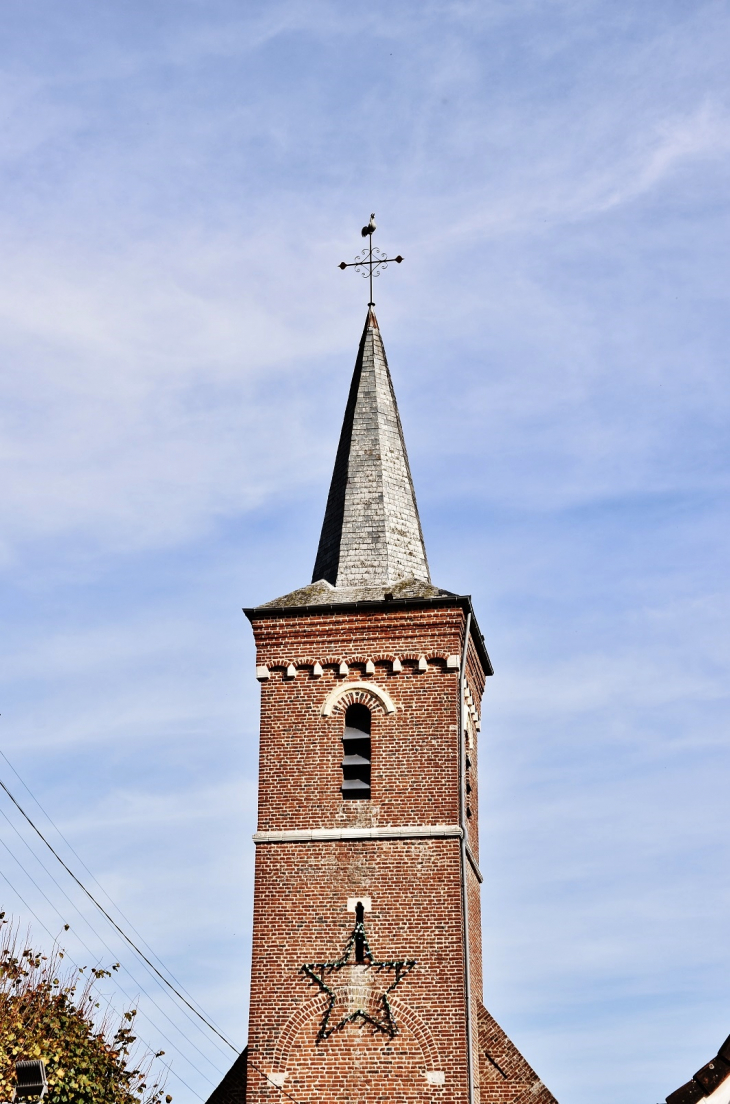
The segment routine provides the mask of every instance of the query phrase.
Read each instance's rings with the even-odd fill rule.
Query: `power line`
[[[33,857],[53,882],[92,933],[111,955],[115,954],[112,949],[61,886],[5,813],[0,809],[1,814]],[[217,1074],[221,1072],[210,1058],[189,1038],[168,1014],[143,987],[129,969],[125,967],[134,984],[142,991],[147,998],[181,1035],[185,1041],[197,1051],[205,1061],[212,1065]],[[66,919],[13,853],[6,843],[0,838],[0,842],[64,923]],[[156,1026],[147,1013],[145,1013],[152,1024],[163,1036],[193,1067],[201,1076],[205,1076],[193,1064],[184,1052],[179,1050],[171,1040]],[[91,956],[94,954],[81,937],[76,936]],[[182,1009],[190,1021],[200,1030],[199,1025]],[[120,985],[126,996],[131,998]]]
[[[23,904],[40,925],[46,932],[53,942],[55,943],[57,939],[50,931],[33,909],[25,900],[17,889],[12,884],[5,873],[0,870],[0,874]],[[71,962],[79,969],[78,964],[71,958]]]
[[[247,1061],[255,1071],[262,1075],[268,1082],[276,1088],[286,1097],[295,1104],[300,1104],[302,1103],[290,1094],[281,1086],[276,1084],[271,1077],[253,1063],[247,1056]]]
[[[201,1013],[191,1004],[175,986],[171,984],[109,914],[71,870],[21,806],[1,779],[0,785],[21,814],[58,861],[86,895],[125,940],[146,963],[170,990],[212,1031],[235,1053],[239,1053],[236,1047]]]
[[[15,887],[4,872],[0,870],[0,875],[18,898],[53,942],[57,945],[57,937],[53,935],[35,911]],[[174,1071],[170,1063],[159,1063],[165,1068],[190,1091],[202,1101],[202,1097],[184,1081],[182,1077]],[[137,1033],[137,1036],[151,1054],[156,1053],[151,1045]],[[107,1007],[111,1007],[115,1014],[121,1018],[120,1014],[111,1002],[111,997],[107,1002]],[[69,959],[79,972],[81,968],[70,954]]]
[[[170,1073],[195,1096],[198,1100],[202,1101],[205,1099],[183,1079],[178,1073],[174,1072],[171,1064],[160,1062],[161,1065]]]
[[[46,846],[67,872],[105,917],[114,927],[125,940],[154,972],[157,977],[197,1016],[212,1030],[232,1049],[237,1053],[236,1048],[210,1023],[208,1019],[195,1009],[182,995],[157,969],[118,925],[103,907],[86,888],[70,869],[30,818],[25,812],[4,783],[0,779],[0,785],[10,799],[24,818]],[[4,813],[2,814],[31,852],[55,884],[89,926],[94,935],[96,935],[107,949],[112,953],[110,949],[101,936],[100,937],[93,927],[71,900],[62,888],[33,851]],[[93,879],[100,887],[107,897],[108,896],[92,873],[88,869],[57,827],[51,819],[15,770],[5,755],[0,750],[0,753],[19,779],[35,802],[70,849],[76,856]],[[259,1068],[247,1055],[247,1061],[255,1071],[259,1073],[262,1077],[274,1087],[278,1089],[280,1093],[294,1104],[303,1104],[293,1096],[280,1085],[276,1084],[269,1074]],[[12,885],[4,874],[0,870],[0,873],[26,907],[48,934],[55,942],[55,939],[50,932],[37,915],[20,894]],[[194,1066],[192,1062],[179,1049],[163,1032],[150,1021],[152,1025],[162,1036],[172,1046],[184,1057],[198,1074],[210,1083],[209,1078]],[[165,1068],[191,1092],[201,1101],[203,1099],[192,1087],[188,1085],[180,1075],[174,1072],[171,1064],[161,1062],[160,1064]],[[61,919],[65,922],[63,917],[44,892],[30,875],[25,871],[28,877]],[[207,1061],[211,1062],[184,1034],[177,1025],[170,1021],[173,1025],[183,1036]],[[163,1015],[166,1015],[163,1010],[159,1008],[153,998],[142,989],[142,990]],[[3,845],[19,865],[21,865],[10,849],[1,839],[0,841]],[[87,950],[92,954],[91,950],[86,945],[83,940],[80,940]],[[108,1005],[118,1014],[111,1003],[111,998],[109,998]],[[151,1050],[153,1049],[140,1037],[140,1040]],[[120,915],[125,915],[119,909]],[[158,961],[163,965],[161,961],[158,957]],[[119,908],[115,904],[114,908]],[[154,953],[150,947],[151,953]],[[78,965],[74,963],[78,969]]]
[[[33,857],[38,863],[93,934],[102,944],[111,955],[115,954],[101,934],[97,931],[88,918],[66,892],[4,811],[0,809],[0,813]],[[155,1000],[140,983],[129,968],[125,965],[125,969],[134,983],[172,1026],[180,1033],[185,1041],[191,1046],[220,1074],[220,1070],[215,1064],[182,1030],[168,1014]],[[26,874],[48,902],[64,923],[65,919],[41,888],[35,882],[25,868],[19,863]],[[188,1020],[198,1030],[204,1034],[203,1029],[185,1008],[180,1008]],[[224,1054],[219,1045],[206,1034],[205,1039],[213,1042],[218,1052]],[[17,863],[17,858],[4,842],[0,840]],[[80,941],[90,955],[94,954],[79,936]],[[154,981],[159,985],[157,976],[150,974]],[[184,1052],[177,1050],[181,1055],[188,1060]],[[148,1016],[154,1027],[154,1021]]]
[[[109,894],[64,835],[3,751],[0,748],[0,755],[46,819],[63,841],[80,864],[128,926],[137,936],[153,957],[192,1002],[203,1012],[202,1006],[189,992],[165,963],[160,958]],[[218,1026],[212,1017],[207,1016],[211,1023]],[[217,1048],[218,1043],[214,1041]]]
[[[195,1065],[185,1052],[178,1047],[150,1017],[148,1013],[142,1010],[142,1014],[148,1019],[153,1029],[161,1035],[169,1045],[173,1047],[177,1052],[191,1067],[198,1075],[212,1085],[213,1083],[209,1077]],[[10,855],[23,872],[47,902],[59,918],[62,923],[66,924],[65,918],[44,891],[26,869],[22,865],[18,859],[13,853],[4,840],[0,839],[0,843]],[[144,994],[170,1023],[174,1029],[178,1031],[189,1045],[193,1046],[204,1059],[210,1063],[219,1075],[220,1072],[211,1061],[184,1033],[180,1028],[145,990],[142,986],[138,986]],[[94,954],[83,939],[77,934],[79,941],[93,959]],[[109,952],[112,953],[111,949],[99,935],[91,927],[92,933],[98,937]],[[126,992],[117,979],[117,985],[125,996],[131,1001],[133,1000],[130,994]],[[15,888],[11,885],[11,887],[26,907],[30,909],[30,906],[23,899]],[[31,911],[38,922],[42,923],[35,912]],[[135,978],[130,974],[135,985],[139,985]],[[49,935],[51,934],[46,927],[45,929]],[[7,884],[11,884],[8,879],[6,877]],[[78,969],[78,964],[74,962]]]

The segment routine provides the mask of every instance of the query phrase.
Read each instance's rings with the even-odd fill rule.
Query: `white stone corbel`
[[[375,672],[375,664],[371,659],[366,662],[365,669],[365,673],[372,676]]]
[[[339,676],[346,677],[349,673],[349,667],[343,659],[339,666]]]
[[[314,678],[320,678],[323,674],[323,669],[320,663],[317,661],[314,665],[312,670],[312,674]]]
[[[398,673],[402,672],[402,664],[400,658],[396,657],[392,662],[392,669],[393,673]]]
[[[418,671],[426,671],[428,667],[428,663],[425,655],[421,655],[418,660]]]
[[[270,671],[266,665],[256,665],[256,679],[260,681],[264,681],[270,679]]]
[[[291,663],[286,667],[285,677],[288,679],[292,679],[296,678],[297,670],[295,666]]]
[[[459,669],[460,665],[460,659],[458,655],[449,655],[446,659],[446,665],[447,669]]]

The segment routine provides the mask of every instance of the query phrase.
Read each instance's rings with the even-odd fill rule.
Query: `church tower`
[[[348,399],[311,584],[245,612],[254,630],[261,695],[260,767],[249,1038],[247,1050],[210,1100],[219,1103],[246,1099],[247,1104],[528,1104],[554,1104],[553,1098],[482,1005],[477,756],[483,690],[492,668],[469,598],[432,585],[400,419],[379,326],[371,305],[363,329]]]

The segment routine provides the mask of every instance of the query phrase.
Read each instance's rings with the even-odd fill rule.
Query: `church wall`
[[[458,668],[447,666],[448,656],[459,656],[465,616],[459,607],[358,614],[333,614],[261,619],[254,622],[257,645],[257,665],[267,667],[270,676],[262,683],[259,800],[259,830],[344,826],[351,823],[376,825],[456,824],[458,820]],[[396,708],[392,714],[373,708],[373,786],[371,802],[343,802],[340,795],[343,717],[341,711],[322,717],[322,707],[332,688],[354,682],[370,682],[386,690]],[[348,675],[339,675],[341,661],[347,663]],[[323,674],[316,678],[312,670],[318,661]],[[402,670],[393,671],[393,658],[399,658]],[[365,671],[369,659],[375,666],[372,676]],[[425,656],[426,670],[419,670],[419,657]],[[292,665],[296,677],[286,674]]]
[[[461,606],[424,608],[311,613],[252,618],[262,678],[259,811],[249,1045],[250,1060],[261,1072],[249,1071],[249,1102],[285,1100],[266,1074],[302,1104],[368,1104],[372,1102],[467,1101],[465,990],[459,818],[459,668],[466,617]],[[301,968],[307,963],[332,962],[342,955],[355,926],[354,900],[361,897],[372,907],[364,915],[367,938],[376,961],[416,960],[390,995],[396,1031],[393,1036],[362,1021],[350,1022],[325,1039],[318,1039],[329,997]],[[322,709],[334,691],[354,686],[372,710],[372,799],[344,801],[341,792],[345,695],[327,716]],[[290,840],[274,843],[269,833],[429,828],[447,826],[453,833],[445,838]],[[480,887],[471,865],[467,863],[473,1020],[476,1025],[481,999]],[[476,729],[470,714],[473,773],[470,831],[476,853]],[[478,709],[485,677],[470,655],[468,677],[472,699]],[[350,967],[331,974],[338,981],[337,1014],[357,997],[342,982]],[[394,710],[367,692],[370,685],[384,691]],[[368,990],[376,1016],[383,1014],[380,993]],[[371,985],[390,972],[367,969]]]
[[[257,644],[256,676],[261,684],[261,729],[249,1045],[207,1103],[298,1104],[555,1104],[551,1096],[482,1004],[477,752],[485,678],[492,669],[469,600],[431,585],[399,415],[378,326],[370,304],[347,403],[312,583],[255,609],[246,609]],[[468,619],[470,624],[464,687],[460,675]],[[372,243],[373,215],[363,233]]]
[[[284,1086],[298,1101],[362,1104],[371,1101],[464,1101],[466,1097],[463,958],[459,891],[460,863],[458,839],[436,840],[349,841],[259,845],[257,850],[251,1014],[249,1041],[250,1059],[275,1080],[285,1073]],[[364,916],[367,939],[376,960],[415,959],[415,965],[390,995],[397,1032],[392,1038],[366,1024],[351,1023],[322,1042],[316,1040],[325,1008],[320,990],[300,969],[306,963],[336,960],[343,953],[356,919],[347,902],[354,898],[369,899],[370,909]],[[249,1072],[249,1101],[272,1101],[280,1095],[260,1074]],[[374,970],[374,1001],[393,975]],[[334,1009],[337,1016],[347,1009],[347,997],[339,991]],[[333,987],[345,980],[329,978]]]
[[[323,607],[322,612],[292,613],[287,615],[254,617],[254,631],[262,662],[266,662],[265,655],[275,660],[278,652],[294,645],[312,643],[318,651],[327,642],[338,655],[343,648],[357,653],[360,647],[371,649],[379,645],[384,655],[394,655],[399,646],[405,654],[413,653],[416,657],[429,648],[441,651],[448,646],[460,651],[465,614],[460,606],[444,606],[404,608],[390,607],[385,603],[379,608],[368,608],[361,611],[329,609]]]

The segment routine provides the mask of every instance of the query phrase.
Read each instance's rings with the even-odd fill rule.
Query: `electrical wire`
[[[0,755],[46,819],[93,881],[132,931],[137,935],[141,943],[145,946],[152,956],[200,1011],[204,1011],[201,1005],[189,992],[165,963],[159,957],[109,894],[61,831],[4,752],[0,748]],[[215,1020],[208,1014],[208,1019],[217,1027]],[[218,1043],[214,1041],[217,1048]]]
[[[175,986],[171,984],[109,914],[71,870],[16,800],[4,782],[0,781],[0,786],[5,792],[21,814],[58,861],[91,901],[113,926],[117,931],[173,993],[212,1031],[238,1055],[239,1052],[236,1047],[201,1013],[189,1002]]]
[[[50,931],[37,914],[16,888],[12,884],[4,872],[0,869],[0,874],[7,883],[11,889],[55,944],[57,938]],[[70,961],[78,968],[78,964],[76,964],[69,954]]]
[[[28,792],[46,818],[48,819],[51,824],[74,854],[76,853],[71,846],[57,827],[34,796],[13,766],[4,754],[1,751],[0,753],[2,756],[16,775],[21,783]],[[109,951],[111,953],[113,953],[106,943],[105,943],[103,939],[95,929],[84,915],[78,908],[75,903],[71,901],[67,894],[62,890],[59,885],[59,888],[66,898],[79,913],[97,938],[99,938]],[[191,1016],[189,1011],[185,1008],[181,1008],[181,1010],[189,1021],[189,1022],[195,1026],[197,1030],[201,1031],[201,1033],[205,1034],[198,1020],[201,1018],[205,1019],[205,1017],[200,1017],[198,1011],[194,1009],[192,1010],[197,1018],[195,1019]],[[151,964],[149,962],[146,958],[142,957],[141,961],[154,981],[159,985],[161,980],[159,980],[162,975],[153,967],[152,970],[150,968]],[[31,850],[31,852],[43,868],[49,875],[58,887],[58,884],[45,866],[38,857],[36,853],[31,849],[24,838],[18,833],[17,829],[13,826],[15,831],[20,837],[23,841],[26,846]],[[159,1005],[157,1005],[153,998],[152,999],[144,988],[131,973],[131,971],[128,971],[132,979],[135,983],[155,1005],[159,1010]],[[208,1062],[216,1068],[216,1072],[220,1073],[220,1072],[206,1055],[204,1055],[202,1051],[197,1047],[186,1037],[182,1031],[181,1033],[186,1040],[186,1042],[189,1042]],[[211,1041],[220,1054],[224,1054],[224,1052],[216,1039],[212,1039],[209,1035],[204,1036],[207,1038],[210,1043]],[[169,1016],[161,1009],[160,1010],[167,1020],[172,1023]],[[109,898],[114,908],[117,908],[117,911],[121,912],[111,899]],[[163,967],[167,969],[161,961],[158,956],[155,956]],[[80,858],[78,858],[84,868],[88,870],[88,869]],[[104,888],[100,886],[100,887],[107,897],[110,896],[102,889]],[[93,880],[96,881],[96,880],[89,870],[89,872]],[[172,975],[174,979],[171,971],[166,971]],[[164,978],[165,984],[169,984]],[[150,949],[151,953],[154,954],[154,952]],[[107,919],[110,919],[106,913]],[[178,1030],[177,1025],[174,1025]],[[135,946],[135,952],[137,949]],[[208,1026],[207,1022],[205,1026]]]
[[[32,907],[19,892],[4,872],[0,870],[0,875],[18,898],[53,942],[57,945],[57,937],[53,935]],[[161,1062],[160,1064],[196,1096],[202,1101],[202,1097],[184,1081],[182,1077],[174,1071],[171,1064]],[[154,1053],[153,1048],[137,1032],[137,1037],[147,1048],[150,1053]],[[82,969],[69,953],[64,952],[78,971]],[[120,1014],[111,1002],[111,997],[107,1002],[107,1007],[111,1007],[115,1014],[121,1018]]]
[[[160,1062],[161,1065],[199,1100],[203,1103],[204,1098],[193,1088],[178,1074],[174,1072],[171,1064]]]
[[[112,906],[116,910],[135,933],[143,944],[150,952],[150,953],[169,974],[191,1001],[196,1000],[183,985],[178,980],[170,969],[166,966],[123,912],[110,896],[70,843],[66,838],[36,797],[15,767],[0,748],[0,754],[8,766],[44,816],[101,891]],[[92,932],[102,943],[111,954],[113,953],[103,938],[99,934],[90,922],[68,895],[51,873],[34,850],[30,846],[28,842],[15,827],[3,811],[2,814],[7,821],[42,868],[48,875],[66,899],[76,911]],[[194,1047],[213,1067],[220,1076],[220,1072],[215,1065],[185,1034],[181,1029],[164,1011],[139,983],[132,973],[125,967],[132,980],[144,994],[155,1006],[188,1043]],[[152,1028],[187,1061],[199,1076],[210,1083],[210,1079],[205,1075],[192,1063],[188,1057],[155,1023],[143,1007],[138,1010],[149,1022]],[[57,859],[75,881],[78,881],[66,865],[49,845],[37,828],[26,814],[19,804],[8,791],[7,787],[3,786],[8,795],[25,818],[34,830],[49,848]],[[159,1062],[165,1069],[199,1099],[203,1098],[183,1079],[181,1075],[175,1072],[171,1064],[163,1062]],[[39,918],[9,881],[6,877],[5,879],[13,890],[52,939],[54,938],[48,929]],[[144,965],[151,968],[155,971],[151,976],[159,983],[160,974],[147,959],[142,954],[141,958]],[[63,920],[62,916],[50,900],[31,877],[31,881],[42,894],[59,917]],[[195,1015],[205,1023],[205,1026],[210,1027],[210,1024],[217,1026],[211,1017],[207,1017],[211,1024],[207,1022],[205,1017],[201,1017],[195,1008],[191,1008]],[[184,1006],[181,1010],[189,1021],[201,1030],[200,1025],[192,1018]],[[120,983],[118,978],[114,978],[118,987],[128,1000],[132,1000],[131,996]],[[78,933],[77,937],[89,954],[93,957],[93,953]],[[209,1040],[221,1054],[222,1052],[216,1039],[211,1039],[208,1036]],[[111,997],[107,998],[107,1006],[112,1008],[116,1015],[120,1015],[111,1003]],[[109,917],[105,910],[101,909],[106,918],[119,930],[113,919]],[[151,1052],[153,1048],[140,1037],[138,1032],[138,1037]],[[127,941],[132,945],[135,952],[139,954],[138,948],[127,938]],[[174,988],[170,986],[164,977],[160,979],[170,988]],[[223,1038],[227,1046],[232,1046],[221,1034],[219,1037]],[[82,884],[81,888],[91,897],[91,896]],[[203,1007],[195,1001],[199,1008]],[[10,852],[14,860],[15,856]],[[98,902],[94,901],[98,908]],[[191,1007],[188,1003],[187,1008]],[[179,994],[174,994],[179,997]]]
[[[160,975],[152,963],[150,963],[129,938],[119,927],[108,914],[83,885],[76,877],[45,838],[30,818],[24,811],[5,785],[0,779],[0,787],[5,791],[8,796],[24,817],[29,824],[41,839],[51,851],[67,872],[86,894],[103,914],[113,925],[115,928],[125,939],[133,948],[148,964],[155,972],[165,983],[180,999],[184,999],[166,979]],[[283,1088],[283,1086],[277,1085],[269,1075],[262,1070],[247,1056],[247,1061],[255,1071],[265,1078],[266,1081],[279,1090],[279,1092],[294,1104],[303,1104]],[[28,904],[16,889],[12,885],[6,875],[0,871],[0,873],[11,888],[16,894],[23,903],[29,910],[38,922],[44,929],[50,937],[55,941],[55,937],[53,937],[49,930],[46,926],[40,919],[32,908]],[[73,904],[70,899],[53,877],[42,862],[38,858],[27,843],[20,834],[12,823],[8,819],[3,812],[2,814],[5,818],[11,825],[19,836],[23,841],[42,867],[49,875],[57,886],[66,897],[73,906]],[[204,1099],[192,1088],[192,1087],[188,1085],[180,1075],[174,1072],[172,1066],[166,1063],[159,1063],[166,1069],[184,1085],[191,1092],[200,1100]],[[35,886],[65,924],[65,921],[63,917],[55,906],[46,895],[42,889],[38,885],[32,877],[25,870],[25,872]],[[186,1001],[184,1003],[201,1018],[206,1025],[214,1030],[215,1030],[209,1022],[202,1016]],[[190,1064],[195,1071],[205,1080],[211,1083],[209,1079],[199,1070],[193,1064],[189,1059],[187,1059]],[[168,1043],[174,1047],[178,1052],[182,1054],[174,1043],[166,1036],[160,1030],[160,1034],[165,1038]],[[5,843],[4,841],[0,840],[0,842],[19,865],[21,865],[17,859],[12,853]],[[219,1034],[223,1041],[227,1043],[231,1048],[235,1050],[232,1044],[229,1043],[227,1039],[218,1032],[216,1030],[216,1034]],[[162,1011],[153,999],[148,995],[150,994],[145,994],[160,1011]],[[89,926],[94,934],[99,938],[100,938],[96,932],[89,923]],[[83,941],[78,937],[82,943],[86,948],[90,954],[92,953]],[[102,938],[102,942],[107,949],[111,951],[108,947]],[[111,1005],[111,998],[109,998],[108,1005],[113,1008],[113,1005]],[[186,1041],[191,1042],[182,1032],[181,1033],[186,1040]],[[74,904],[74,906],[79,912],[81,911]],[[149,1044],[144,1043],[150,1050]],[[39,808],[43,809],[38,802],[35,802],[39,804]],[[2,758],[6,758],[4,754]],[[159,1031],[159,1027],[155,1029]],[[58,835],[61,835],[60,830]],[[145,1040],[141,1039],[142,1043]],[[83,914],[80,913],[84,919]],[[191,1043],[192,1046],[196,1045]],[[181,1030],[178,1027],[177,1030]],[[187,1057],[184,1054],[183,1057]],[[207,1057],[204,1054],[203,1057]],[[211,1059],[206,1059],[209,1061]],[[70,960],[73,962],[73,959]],[[149,1019],[149,1016],[146,1017]],[[151,1026],[155,1026],[154,1024]],[[194,1049],[198,1049],[197,1047]]]
[[[92,933],[113,957],[114,953],[112,949],[57,881],[6,814],[0,809],[1,814],[33,857],[52,880],[59,890],[89,928]],[[180,1034],[186,1042],[191,1046],[213,1067],[217,1074],[221,1075],[221,1071],[209,1057],[193,1042],[160,1006],[134,976],[129,969],[124,967],[134,983],[147,998]],[[0,838],[1,843],[64,923],[66,919],[19,861],[5,842]],[[94,953],[78,934],[78,939],[92,957]],[[149,1016],[145,1013],[155,1029],[159,1030]],[[187,1061],[187,1055],[178,1050]],[[172,1046],[176,1045],[163,1035]],[[124,989],[120,986],[127,997],[131,999]],[[191,1017],[186,1013],[188,1019],[193,1023]],[[196,1022],[195,1026],[202,1031]]]
[[[247,1061],[255,1071],[262,1075],[268,1082],[276,1088],[294,1104],[303,1104],[285,1090],[282,1086],[276,1084],[271,1077],[258,1067],[247,1057]]]
[[[141,1009],[142,1013],[148,1020],[153,1028],[184,1059],[199,1076],[212,1085],[214,1084],[210,1077],[203,1073],[191,1060],[151,1019],[148,1013]],[[47,902],[59,918],[63,924],[66,924],[66,919],[60,912],[44,891],[35,880],[23,866],[7,845],[4,840],[0,839],[0,843]],[[171,1024],[177,1030],[178,1030],[187,1043],[194,1047],[202,1057],[212,1065],[218,1075],[220,1075],[220,1071],[204,1053],[197,1048],[178,1026],[164,1011],[144,989],[140,985],[140,988],[145,995]],[[76,937],[89,954],[93,959],[94,954],[83,939],[77,933]],[[117,982],[118,986],[127,999],[131,1001],[134,1000],[129,993]],[[92,928],[92,932],[99,938],[111,955],[113,953],[106,943]],[[136,980],[132,977],[133,981],[138,984]],[[33,913],[37,920],[37,914]],[[29,907],[25,901],[22,902]],[[48,929],[45,928],[49,935]],[[78,964],[74,963],[78,968]],[[19,895],[18,891],[14,890]]]

